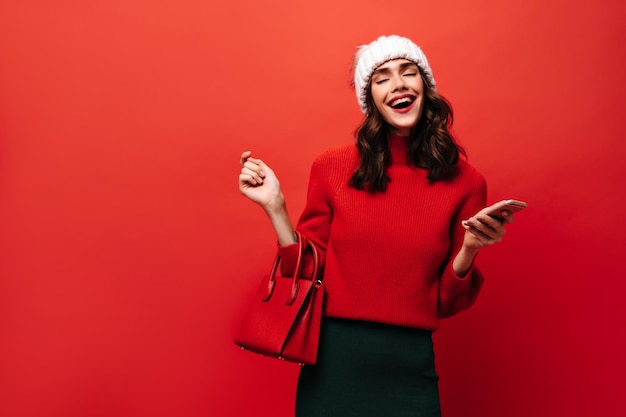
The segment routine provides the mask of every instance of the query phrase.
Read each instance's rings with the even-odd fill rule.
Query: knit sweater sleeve
[[[461,221],[470,217],[486,206],[487,185],[483,176],[474,171],[475,175],[471,176],[466,185],[468,191],[462,200],[456,213],[452,218],[450,226],[451,250],[441,276],[439,289],[438,314],[440,318],[450,317],[470,307],[475,301],[484,282],[484,278],[475,262],[463,278],[459,277],[455,272],[452,265],[454,258],[459,251],[463,243],[465,230],[461,225]]]
[[[330,178],[337,177],[332,163],[331,151],[327,151],[316,158],[312,165],[307,194],[307,201],[296,228],[307,240],[316,246],[320,259],[320,276],[323,271],[325,257],[333,214],[331,203],[331,197]],[[298,244],[279,246],[278,250],[281,258],[281,271],[284,276],[291,276],[294,272],[298,255]],[[303,273],[304,277],[310,277],[312,273],[312,257],[310,251],[306,251],[304,256]]]

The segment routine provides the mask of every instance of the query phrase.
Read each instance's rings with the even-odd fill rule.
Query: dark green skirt
[[[304,366],[301,370],[298,384],[296,402],[296,417],[437,417],[441,416],[438,389],[438,377],[435,371],[432,332],[423,330],[369,322],[329,318],[323,319],[317,364],[313,366]]]

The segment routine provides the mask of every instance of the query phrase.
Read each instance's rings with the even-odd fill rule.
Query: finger
[[[254,187],[259,185],[262,183],[257,182],[257,180],[251,176],[247,174],[240,174],[239,176],[239,180],[240,188],[243,187],[247,187],[251,186]]]
[[[506,223],[510,223],[509,224],[514,222],[514,216],[510,211],[506,210],[502,212],[503,221]]]
[[[487,235],[477,227],[473,225],[472,221],[467,220],[462,222],[463,225],[466,230],[473,235],[480,241],[482,245],[487,245],[491,239],[490,236]]]
[[[250,158],[247,160],[257,165],[259,168],[257,171],[261,177],[265,177],[268,172],[272,172],[271,168],[266,164],[265,164],[263,160],[256,158]]]
[[[492,226],[484,223],[478,219],[472,218],[464,221],[464,226],[469,226],[469,230],[478,236],[482,237],[488,240],[499,240],[500,232],[492,227]]]
[[[247,169],[254,172],[258,174],[261,172],[261,168],[258,163],[255,162],[253,158],[249,158],[243,165],[243,169]]]
[[[502,227],[503,223],[503,221],[499,218],[495,217],[491,215],[479,213],[471,219],[475,219],[491,228],[495,230],[497,230]]]
[[[241,174],[247,175],[253,180],[254,180],[256,184],[260,184],[263,182],[263,178],[261,177],[259,173],[254,170],[245,167],[241,169]]]
[[[488,214],[488,216],[497,220],[501,222],[502,223],[512,223],[513,221],[513,217],[512,213],[508,210],[502,210],[499,215],[493,214]]]
[[[251,151],[245,151],[241,154],[240,159],[240,165],[242,165],[242,167],[248,158],[249,158],[252,153]]]
[[[263,159],[250,157],[249,156],[248,161],[255,163],[254,164],[260,165],[264,165]]]
[[[506,232],[505,224],[510,222],[509,219],[513,217],[509,211],[503,211],[503,219],[497,219],[490,215],[481,215],[480,213],[470,220],[477,219],[479,224],[486,226],[484,227],[477,226],[483,233],[489,236],[493,241],[493,243],[501,241]]]

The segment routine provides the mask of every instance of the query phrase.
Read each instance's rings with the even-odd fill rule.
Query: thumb
[[[240,156],[240,165],[243,165],[246,161],[251,156],[252,152],[250,151],[244,151]]]

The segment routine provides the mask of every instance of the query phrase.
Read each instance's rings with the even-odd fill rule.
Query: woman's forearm
[[[453,269],[456,275],[460,277],[465,277],[465,276],[472,266],[475,258],[479,250],[477,249],[469,249],[463,246],[458,253],[453,262]]]
[[[274,229],[278,242],[279,246],[285,246],[293,244],[297,242],[294,227],[289,216],[282,192],[280,198],[276,202],[269,204],[264,209]]]

